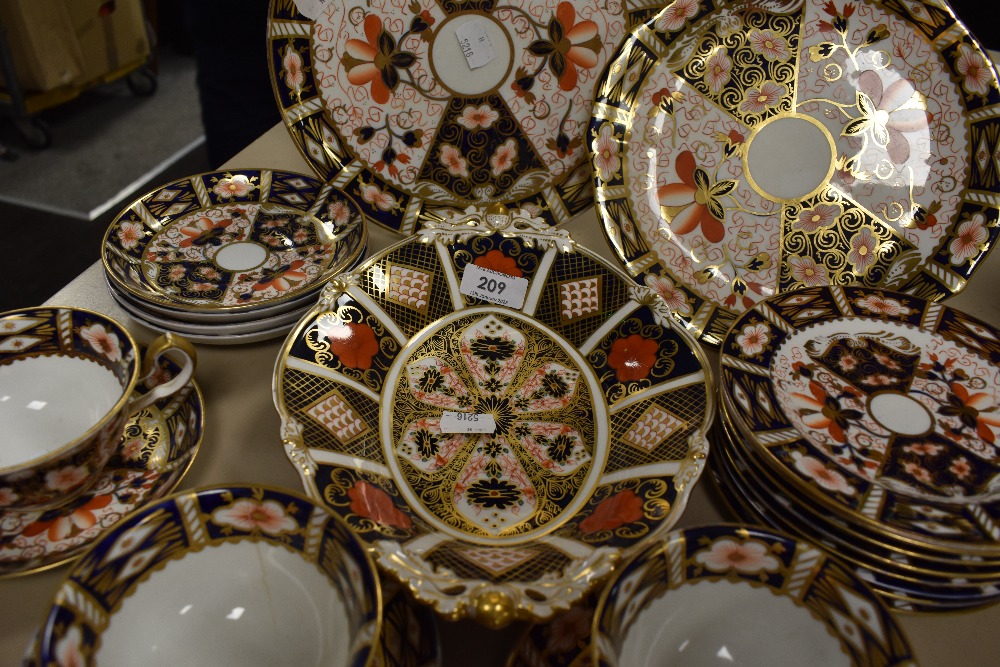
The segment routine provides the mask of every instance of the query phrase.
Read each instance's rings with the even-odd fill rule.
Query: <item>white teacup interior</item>
[[[3,444],[0,448],[0,468],[15,466],[35,459],[58,449],[83,435],[101,420],[121,399],[124,389],[113,372],[95,362],[79,358],[60,356],[41,356],[21,359],[0,368],[0,422],[3,426]]]
[[[748,582],[718,581],[702,581],[681,586],[652,601],[637,616],[625,635],[618,664],[631,667],[676,666],[709,666],[756,665],[772,667],[780,665],[820,665],[848,667],[852,662],[829,627],[791,599],[763,586],[751,586]]]
[[[96,655],[96,664],[132,664],[172,666],[190,664],[194,655],[202,665],[323,665],[340,666],[348,664],[350,644],[349,621],[343,600],[326,575],[295,552],[269,543],[244,541],[205,548],[170,562],[137,587],[111,618]]]

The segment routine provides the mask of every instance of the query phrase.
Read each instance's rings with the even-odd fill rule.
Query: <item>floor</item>
[[[91,220],[44,210],[44,202],[36,206],[23,206],[0,201],[0,265],[5,278],[0,287],[0,312],[41,304],[90,265],[100,260],[101,240],[108,226],[122,209],[139,196],[160,185],[184,176],[209,170],[211,166],[203,143],[190,148],[190,137],[177,137],[176,148],[165,152],[162,145],[158,146],[160,153],[171,156],[164,162],[151,161],[157,168],[144,173],[146,180],[137,184],[142,175],[133,173],[120,175],[122,187],[136,186],[116,200],[107,201],[107,210]],[[78,119],[94,113],[95,106],[107,103],[107,91],[95,91],[83,95],[60,108],[44,112],[39,117],[51,127],[54,144],[64,138],[66,144],[77,143],[66,138],[67,133],[85,131],[130,134],[123,126],[129,121],[127,116],[113,116],[108,123],[97,124],[80,131]],[[33,177],[46,180],[51,175],[40,158],[46,149],[33,153],[16,132],[9,118],[0,116],[0,143],[22,156],[18,161],[0,161],[0,195],[4,194],[4,173],[27,168],[37,172]],[[132,151],[146,150],[146,142],[125,139]],[[159,63],[163,68],[182,61],[166,58]],[[123,80],[107,86],[125,86]]]

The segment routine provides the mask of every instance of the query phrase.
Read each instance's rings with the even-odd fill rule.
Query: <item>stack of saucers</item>
[[[243,169],[200,174],[177,180],[149,192],[119,214],[106,231],[102,246],[102,258],[110,291],[116,302],[141,324],[155,330],[176,332],[197,343],[224,344],[252,342],[285,334],[312,305],[327,279],[353,267],[364,257],[367,238],[366,221],[353,201],[339,189],[304,174],[258,169]]]
[[[1000,600],[1000,451],[995,444],[1000,426],[1000,331],[959,311],[912,296],[867,288],[826,286],[795,291],[768,299],[739,317],[723,342],[721,364],[722,418],[713,450],[713,472],[737,513],[825,545],[854,567],[894,608],[918,611],[942,611],[983,606]]]

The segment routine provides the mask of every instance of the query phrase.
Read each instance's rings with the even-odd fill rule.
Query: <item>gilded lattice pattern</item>
[[[283,377],[283,389],[286,403],[307,406],[316,406],[333,396],[343,399],[345,407],[357,416],[357,433],[349,439],[344,439],[334,432],[322,421],[314,417],[303,420],[303,440],[307,447],[341,453],[380,463],[385,461],[381,445],[377,437],[378,413],[378,403],[349,387],[339,386],[333,391],[334,385],[328,380],[313,374],[293,369],[285,369]],[[307,407],[303,409],[307,415],[311,407]]]
[[[453,572],[461,579],[486,579],[500,583],[508,581],[522,581],[529,582],[536,581],[548,573],[559,573],[570,563],[571,557],[549,546],[533,544],[522,548],[531,553],[531,557],[499,574],[490,568],[480,565],[475,559],[475,552],[470,552],[458,545],[449,542],[428,553],[427,560],[437,569],[445,568]]]

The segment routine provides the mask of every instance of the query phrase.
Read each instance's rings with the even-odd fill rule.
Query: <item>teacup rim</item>
[[[115,403],[86,431],[68,442],[37,457],[8,466],[0,466],[0,477],[28,471],[62,456],[90,440],[96,433],[107,426],[108,422],[125,409],[140,378],[142,361],[139,355],[139,343],[125,325],[110,315],[87,308],[64,305],[53,304],[17,308],[0,313],[0,321],[14,315],[43,310],[59,311],[64,310],[78,312],[98,317],[115,325],[124,335],[133,353],[132,371],[127,386],[123,387],[121,394]]]
[[[81,552],[63,574],[50,603],[34,636],[32,647],[42,651],[49,629],[50,621],[55,610],[65,599],[66,587],[71,587],[74,574],[90,555],[117,538],[126,530],[134,529],[154,514],[157,508],[186,496],[195,497],[211,493],[220,493],[236,489],[247,490],[257,490],[289,496],[331,517],[333,521],[341,526],[354,542],[372,580],[374,629],[369,638],[371,647],[363,667],[374,667],[376,663],[376,647],[381,640],[384,629],[385,591],[375,557],[370,549],[346,520],[331,509],[303,492],[280,484],[246,481],[231,481],[204,484],[174,491],[154,501],[129,511],[113,526],[106,530]],[[109,616],[119,611],[117,607],[109,611]],[[140,584],[150,576],[147,572],[141,579]]]

